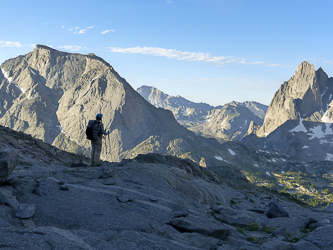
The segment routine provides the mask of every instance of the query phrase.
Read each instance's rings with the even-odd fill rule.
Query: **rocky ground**
[[[88,159],[62,151],[24,134],[5,129],[0,132],[0,174],[6,167],[17,164],[13,172],[0,183],[0,247],[6,249],[220,249],[331,249],[333,232],[331,206],[324,210],[316,210],[294,202],[287,201],[268,193],[249,183],[239,171],[226,167],[211,171],[207,168],[203,168],[190,161],[156,154],[140,155],[132,160],[124,160],[119,163],[104,162],[100,167],[90,167]]]

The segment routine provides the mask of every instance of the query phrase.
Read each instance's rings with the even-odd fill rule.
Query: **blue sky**
[[[143,85],[154,86],[169,95],[180,95],[194,102],[202,102],[217,106],[233,101],[255,101],[268,105],[281,84],[293,76],[299,64],[306,60],[316,68],[322,67],[329,77],[333,76],[333,57],[332,53],[333,43],[331,13],[333,1],[286,0],[120,0],[68,1],[12,0],[2,2],[0,12],[1,27],[0,32],[0,64],[8,59],[31,52],[36,44],[44,44],[62,51],[85,54],[94,53],[110,63],[119,74],[135,89]]]

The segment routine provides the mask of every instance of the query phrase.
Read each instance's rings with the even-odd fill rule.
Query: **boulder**
[[[330,204],[326,209],[325,207],[324,212],[326,212],[333,213],[333,204]]]
[[[2,182],[6,180],[15,168],[18,162],[19,152],[18,150],[12,149],[4,149],[0,150],[0,182]]]
[[[276,198],[272,198],[268,205],[268,206],[264,214],[269,218],[285,217],[289,217],[289,215],[278,202]]]
[[[14,215],[18,218],[23,219],[27,219],[33,217],[35,214],[35,205],[33,204],[20,204],[18,208],[18,210],[16,214]]]
[[[182,233],[197,233],[210,237],[216,238],[221,240],[225,240],[231,233],[231,231],[228,226],[224,225],[223,223],[219,223],[214,221],[204,220],[201,219],[203,218],[188,216],[187,217],[181,218],[175,218],[171,220],[168,224],[170,225],[178,231]]]
[[[309,218],[305,223],[305,224],[304,228],[309,229],[311,224],[319,223],[318,222],[318,221],[312,218]]]

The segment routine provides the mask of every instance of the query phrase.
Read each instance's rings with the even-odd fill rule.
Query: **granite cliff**
[[[155,152],[193,159],[197,162],[203,161],[213,164],[217,160],[213,157],[216,152],[212,149],[217,142],[199,137],[176,122],[171,112],[160,108],[156,108],[139,95],[107,62],[93,54],[83,55],[62,52],[42,45],[37,45],[33,52],[8,60],[1,65],[0,82],[0,95],[2,104],[0,108],[0,124],[18,131],[30,134],[34,137],[56,146],[61,149],[80,154],[89,155],[90,143],[85,136],[85,127],[90,119],[95,119],[96,113],[102,113],[105,128],[111,131],[110,137],[106,140],[102,154],[102,158],[112,161],[120,161],[124,158],[132,158],[141,153],[150,153]],[[211,145],[210,149],[201,145]]]
[[[333,160],[332,144],[330,142],[333,138],[332,113],[332,109],[331,105],[333,92],[333,78],[329,78],[322,68],[315,71],[314,66],[304,61],[297,69],[295,74],[289,81],[285,82],[275,94],[265,116],[263,125],[259,128],[252,125],[242,142],[264,148],[278,150],[294,157],[309,161],[322,160]]]

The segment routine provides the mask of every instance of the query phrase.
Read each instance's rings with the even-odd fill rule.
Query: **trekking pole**
[[[110,138],[108,133],[108,135],[109,147],[109,152],[110,150]]]
[[[107,162],[107,149],[106,136],[105,139],[105,159]]]

